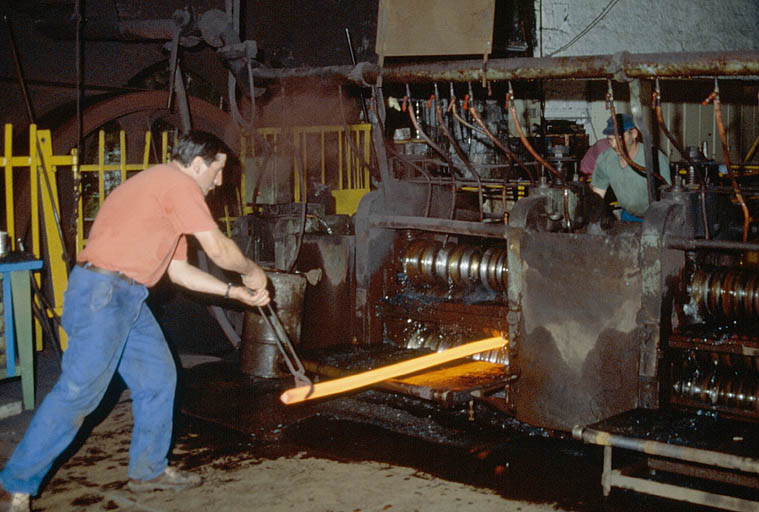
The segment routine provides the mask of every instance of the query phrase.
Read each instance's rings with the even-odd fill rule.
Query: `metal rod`
[[[464,235],[470,235],[501,239],[505,239],[505,224],[460,221],[438,218],[406,216],[390,216],[378,215],[369,217],[369,227],[374,228],[409,229],[416,229],[426,231]]]
[[[184,133],[189,132],[192,128],[191,114],[182,76],[181,66],[177,63],[175,76],[174,79],[174,85],[176,101],[179,110],[182,127]]]
[[[35,123],[35,120],[30,100],[28,93],[16,47],[15,40],[10,20],[6,14],[4,18],[7,26],[9,39],[9,45],[13,59],[16,73],[27,111],[30,125],[31,124]]]
[[[179,37],[180,35],[181,29],[177,23],[171,43],[169,88],[167,102],[167,109],[171,110],[172,101],[175,85],[175,78],[177,70],[178,60]]]
[[[499,349],[507,344],[507,340],[499,336],[475,341],[439,352],[419,357],[341,378],[315,384],[310,391],[305,385],[287,390],[279,397],[284,404],[293,404],[311,398],[317,398],[350,391],[375,384],[390,379],[443,364],[458,359],[466,357],[482,352]]]

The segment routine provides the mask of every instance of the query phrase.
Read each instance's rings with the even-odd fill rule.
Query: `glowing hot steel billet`
[[[284,404],[291,404],[353,390],[375,384],[393,378],[408,374],[482,352],[498,349],[508,343],[505,338],[498,336],[472,342],[437,353],[423,356],[361,373],[314,384],[312,393],[308,395],[310,386],[301,386],[289,389],[282,394],[280,398]]]

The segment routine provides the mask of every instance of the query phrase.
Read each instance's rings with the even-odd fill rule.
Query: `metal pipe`
[[[473,125],[467,122],[462,118],[459,115],[457,111],[456,102],[452,99],[449,107],[457,121],[458,121],[463,125],[471,130],[476,133],[480,133],[482,136],[486,134]]]
[[[417,64],[386,64],[382,69],[383,81],[403,83],[426,83],[432,81],[468,82],[473,80],[548,79],[573,79],[612,78],[623,81],[635,78],[665,77],[724,76],[759,75],[759,50],[727,52],[677,52],[634,54],[623,52],[617,54],[567,57],[545,57],[533,58],[523,57],[489,60],[487,68],[482,70],[482,60],[451,61]],[[283,81],[307,78],[325,78],[340,79],[363,85],[376,82],[379,71],[378,65],[364,62],[354,66],[335,66],[316,68],[267,69],[259,68],[254,71],[256,78]]]
[[[479,236],[490,238],[505,239],[505,228],[503,224],[460,221],[438,218],[406,216],[397,216],[375,215],[369,218],[369,227],[374,228],[405,229],[412,229],[451,234]]]
[[[654,181],[655,170],[659,170],[659,162],[658,155],[654,154],[651,137],[649,131],[650,124],[644,116],[641,89],[641,80],[635,79],[629,85],[631,112],[635,121],[636,127],[641,137],[642,147],[646,169],[646,178],[649,201],[649,205],[658,199],[656,184]]]
[[[610,115],[612,120],[613,134],[616,146],[615,148],[617,152],[625,161],[625,162],[635,170],[641,172],[646,172],[645,166],[641,166],[633,161],[628,154],[628,150],[618,129],[617,116],[614,105],[614,99],[611,79],[607,79],[608,87],[606,98],[607,107],[610,112]],[[649,195],[649,203],[652,199]]]
[[[746,251],[759,251],[759,243],[751,243],[720,240],[713,240],[693,239],[666,235],[664,241],[667,248],[684,250],[705,249],[720,249]]]
[[[759,460],[747,457],[732,455],[725,453],[643,439],[637,439],[613,434],[606,432],[577,426],[573,430],[573,437],[586,443],[621,448],[635,451],[650,455],[655,455],[680,460],[725,468],[751,473],[759,473]]]

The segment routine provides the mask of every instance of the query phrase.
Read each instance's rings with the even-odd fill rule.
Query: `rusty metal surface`
[[[510,251],[518,250],[519,258],[515,260],[520,268],[520,280],[522,332],[511,362],[519,377],[512,389],[517,418],[527,423],[560,430],[569,430],[576,425],[585,425],[636,407],[637,403],[641,327],[636,320],[641,304],[641,270],[639,266],[639,232],[633,227],[610,236],[597,236],[524,232],[516,238],[509,233]]]
[[[244,318],[243,334],[240,349],[240,366],[242,373],[267,378],[286,376],[290,374],[281,369],[282,357],[277,347],[277,335],[262,316],[260,310],[246,310]],[[280,272],[267,272],[270,283],[272,301],[275,310],[292,344],[296,346],[300,344],[304,299],[306,288],[306,279],[303,275]]]
[[[409,377],[401,379],[394,379],[385,383],[386,389],[434,401],[449,406],[468,401],[480,396],[484,393],[504,387],[510,378],[508,368],[502,365],[483,361],[470,361],[439,369],[428,371]]]
[[[354,257],[355,237],[347,235],[328,235],[306,234],[295,270],[306,271],[316,268],[323,269],[322,278],[317,284],[308,288],[305,299],[302,337],[303,345],[310,348],[324,347],[332,345],[347,345],[353,342],[354,332],[353,325],[355,321],[354,306],[355,289]]]
[[[536,79],[544,78],[567,79],[612,78],[620,80],[656,77],[735,76],[759,75],[759,50],[726,52],[679,52],[640,54],[624,52],[617,54],[568,57],[516,58],[489,60],[486,66],[485,77],[489,80]],[[381,71],[384,82],[427,83],[434,81],[468,82],[482,80],[483,60],[468,60],[418,64],[386,64]],[[259,69],[253,71],[257,79],[286,81],[307,78],[336,79],[360,84],[375,83],[379,71],[376,65],[363,62],[356,67],[348,66],[334,66],[317,68]]]
[[[479,305],[441,302],[437,301],[409,300],[400,297],[393,303],[384,303],[378,306],[377,312],[388,324],[388,333],[409,333],[413,328],[412,321],[423,321],[427,323],[452,326],[462,331],[467,329],[480,331],[484,329],[505,330],[506,322],[505,317],[507,310],[504,306],[492,305]],[[403,338],[398,338],[399,343]]]
[[[369,218],[369,223],[370,227],[401,229],[415,229],[436,232],[467,235],[482,236],[493,238],[504,238],[505,234],[504,224],[460,221],[440,218],[404,216],[377,215]]]
[[[603,493],[607,496],[613,486],[677,500],[730,510],[752,511],[757,509],[756,493],[759,469],[759,436],[754,424],[729,421],[718,416],[672,409],[663,409],[656,411],[639,409],[624,413],[584,428],[578,427],[573,430],[573,436],[587,443],[604,446],[604,460],[602,481]],[[615,447],[636,452],[636,458],[644,460],[641,469],[655,469],[641,473],[631,467],[613,469],[612,452]],[[682,484],[677,480],[666,479],[660,476],[667,473],[703,479]],[[705,480],[746,487],[708,486]]]
[[[108,122],[118,120],[134,114],[142,113],[146,119],[162,118],[177,124],[177,115],[169,111],[166,106],[167,95],[166,91],[150,91],[123,95],[105,100],[86,109],[83,113],[83,136],[87,137]],[[233,151],[239,152],[240,131],[228,114],[214,105],[194,97],[188,97],[189,105],[193,115],[194,128],[210,132],[222,139]],[[77,134],[77,119],[73,118],[52,133],[56,152],[64,153],[76,146]],[[145,127],[143,118],[141,137],[143,133]]]
[[[429,55],[490,54],[492,50],[493,26],[495,7],[495,0],[470,0],[466,2],[455,0],[380,0],[379,4],[375,50],[378,55],[392,56],[417,55]],[[422,30],[420,20],[424,20]]]

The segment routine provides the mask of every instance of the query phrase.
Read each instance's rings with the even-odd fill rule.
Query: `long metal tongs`
[[[268,304],[264,307],[268,310],[268,315],[263,306],[258,306],[259,312],[269,328],[274,334],[276,343],[290,372],[294,377],[296,386],[309,386],[307,397],[313,393],[314,385],[312,381],[306,376],[304,367],[289,339],[288,335],[281,323],[275,311],[270,304]]]

